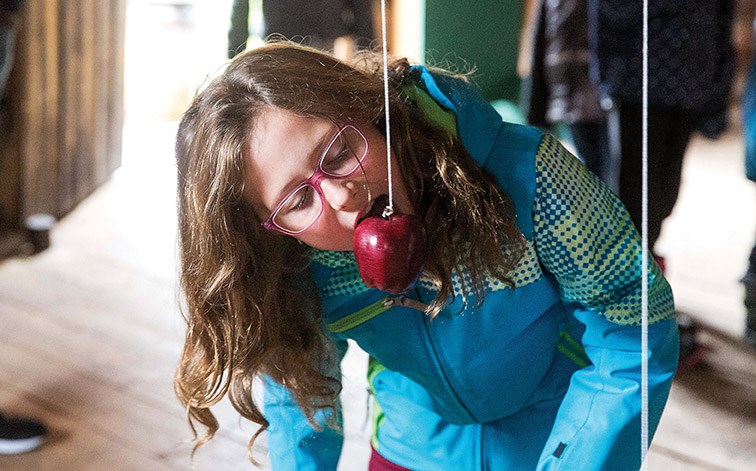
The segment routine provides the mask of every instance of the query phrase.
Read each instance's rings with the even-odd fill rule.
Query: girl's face
[[[302,117],[281,109],[268,107],[259,116],[252,131],[244,167],[245,195],[260,218],[265,221],[290,193],[313,175],[327,146],[339,128],[327,120]],[[367,153],[362,162],[363,171],[359,169],[343,178],[333,178],[326,176],[318,183],[324,199],[320,216],[306,230],[291,236],[310,246],[324,250],[353,251],[353,235],[355,222],[371,208],[370,199],[388,193],[388,178],[385,137],[370,123],[354,122],[354,126],[361,131],[367,141]],[[392,179],[395,211],[408,214],[413,211],[394,157],[392,163]],[[320,198],[317,192],[313,190],[306,198]],[[301,203],[302,199],[296,198],[293,204]],[[286,202],[286,208],[290,206],[293,202]]]

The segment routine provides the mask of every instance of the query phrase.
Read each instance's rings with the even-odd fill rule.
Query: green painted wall
[[[475,66],[477,71],[474,79],[487,100],[503,99],[518,102],[520,82],[516,72],[520,28],[523,12],[523,5],[521,1],[513,0],[426,0],[425,13],[425,32],[426,64],[446,67],[450,64],[460,68]]]

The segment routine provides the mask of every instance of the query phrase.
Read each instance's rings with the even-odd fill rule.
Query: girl
[[[212,437],[218,426],[209,408],[227,394],[241,415],[262,426],[256,436],[266,430],[273,469],[336,469],[341,447],[339,361],[350,337],[371,355],[369,381],[376,404],[370,469],[636,469],[640,466],[641,303],[641,247],[631,220],[618,200],[552,137],[531,128],[505,123],[463,78],[398,61],[389,66],[393,165],[387,169],[382,72],[368,57],[351,66],[311,49],[280,42],[241,55],[197,96],[180,125],[178,142],[180,245],[188,331],[175,385],[192,421],[208,428],[198,445]],[[387,192],[389,171],[393,176],[396,210],[419,217],[426,227],[428,260],[417,286],[398,297],[367,287],[360,278],[351,247],[355,222],[369,210],[373,199]],[[649,266],[649,402],[651,434],[658,423],[676,366],[678,346],[671,290],[654,263]],[[252,400],[256,377],[264,380],[263,405]]]

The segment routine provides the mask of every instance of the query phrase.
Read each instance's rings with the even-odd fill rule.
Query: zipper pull
[[[397,298],[387,296],[383,299],[382,303],[383,307],[388,308],[386,309],[393,307],[398,304],[397,303]]]
[[[425,304],[421,302],[408,297],[404,295],[398,296],[388,296],[384,299],[383,304],[384,307],[389,308],[397,306],[401,306],[417,310],[425,313],[430,305]]]

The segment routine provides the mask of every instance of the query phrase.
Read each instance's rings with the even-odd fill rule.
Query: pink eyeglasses
[[[263,225],[266,229],[280,232],[291,235],[296,235],[305,231],[315,223],[322,213],[326,201],[320,185],[321,181],[325,178],[331,178],[338,179],[347,177],[357,170],[367,155],[368,149],[367,139],[361,131],[351,124],[347,124],[340,127],[327,144],[314,172],[310,177],[299,185],[278,204]],[[319,197],[315,197],[314,192],[318,193]]]

